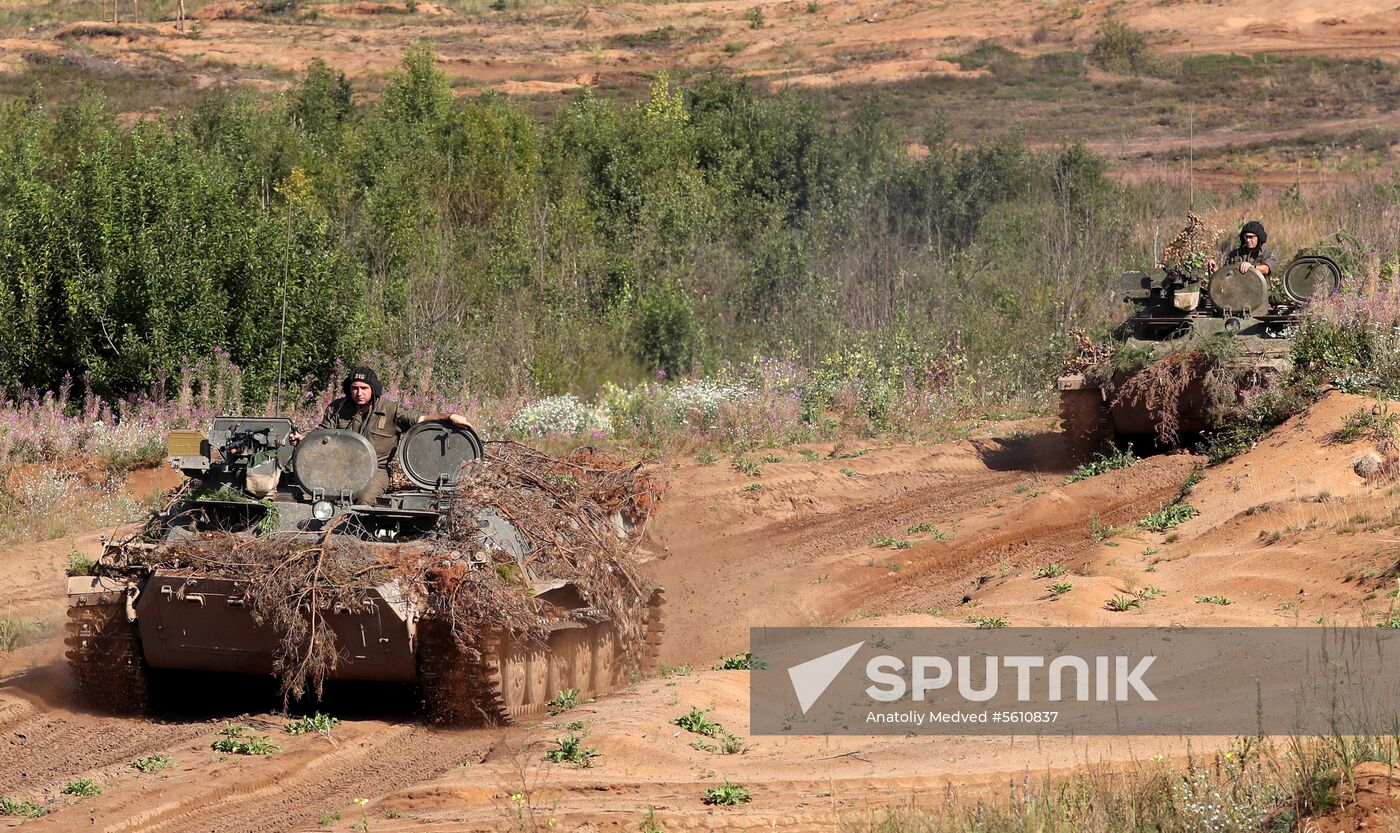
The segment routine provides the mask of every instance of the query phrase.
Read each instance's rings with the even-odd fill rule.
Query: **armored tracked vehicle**
[[[1205,282],[1168,268],[1123,273],[1118,295],[1133,308],[1128,318],[1115,330],[1110,348],[1097,355],[1081,355],[1058,379],[1062,425],[1070,457],[1076,463],[1086,462],[1123,437],[1157,435],[1164,420],[1173,420],[1173,434],[1193,434],[1209,429],[1203,375],[1198,373],[1167,398],[1116,396],[1145,365],[1174,353],[1197,348],[1218,337],[1231,338],[1228,361],[1244,385],[1256,384],[1290,370],[1290,346],[1300,320],[1301,308],[1314,298],[1330,295],[1340,288],[1341,271],[1336,262],[1324,255],[1301,253],[1282,270],[1275,292],[1271,293],[1270,279],[1252,267],[1243,273],[1233,264],[1221,267]],[[1112,352],[1134,350],[1140,367],[1126,369],[1105,360]]]
[[[354,495],[368,485],[378,463],[373,445],[357,432],[317,429],[293,444],[293,422],[283,418],[217,417],[209,434],[173,432],[169,440],[170,461],[189,478],[170,505],[147,525],[145,539],[108,544],[96,575],[69,578],[66,646],[79,693],[90,706],[112,713],[140,713],[149,707],[155,675],[194,671],[266,675],[275,673],[281,634],[253,614],[247,580],[172,567],[160,553],[197,539],[230,541],[295,542],[324,546],[326,541],[352,541],[381,553],[418,542],[433,548],[433,531],[446,522],[453,492],[483,459],[483,446],[475,432],[424,422],[403,434],[396,458],[413,487],[381,496],[373,505],[355,504]],[[445,615],[394,579],[357,590],[352,601],[326,609],[320,616],[334,635],[336,660],[330,678],[420,684],[429,716],[443,722],[507,722],[543,716],[548,702],[562,693],[579,698],[604,695],[628,683],[630,674],[654,670],[662,634],[662,591],[652,588],[629,595],[632,636],[627,640],[607,613],[588,604],[577,585],[538,577],[539,550],[504,513],[489,507],[474,510],[474,545],[430,555],[444,569],[509,571],[547,615],[546,637],[522,644],[503,631],[466,634],[455,632]],[[621,540],[630,534],[629,520],[618,513],[607,526]]]

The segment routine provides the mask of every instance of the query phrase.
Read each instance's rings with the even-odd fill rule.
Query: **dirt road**
[[[668,721],[691,707],[705,708],[732,733],[747,736],[747,673],[708,670],[720,654],[744,651],[750,625],[869,623],[964,627],[972,615],[1002,617],[1014,625],[1281,624],[1324,620],[1356,622],[1386,614],[1374,580],[1344,578],[1380,574],[1400,557],[1393,539],[1400,517],[1393,486],[1369,485],[1350,470],[1361,447],[1328,443],[1329,433],[1366,400],[1336,394],[1238,459],[1207,471],[1188,499],[1202,514],[1168,535],[1138,530],[1132,522],[1174,498],[1199,459],[1182,455],[1155,457],[1129,469],[1064,486],[1055,436],[1038,423],[1019,426],[1018,439],[979,438],[940,446],[851,449],[809,461],[790,450],[755,479],[722,464],[674,466],[664,507],[649,529],[647,570],[668,586],[667,675],[536,725],[502,730],[440,731],[417,723],[412,692],[354,689],[334,691],[328,709],[345,719],[328,738],[285,735],[273,686],[197,678],[177,680],[189,702],[153,720],[114,720],[86,713],[74,704],[57,634],[3,659],[0,684],[0,795],[44,805],[50,814],[22,824],[26,830],[208,831],[344,829],[361,817],[353,799],[366,797],[372,829],[462,831],[508,827],[634,830],[650,809],[667,830],[770,828],[821,829],[895,802],[934,806],[956,786],[996,784],[1017,773],[1182,752],[1181,739],[945,738],[755,738],[743,755],[698,750]],[[97,539],[10,548],[0,559],[18,611],[46,620],[61,612],[61,562],[71,546],[93,550]],[[283,750],[268,757],[221,756],[209,748],[226,718],[272,738]],[[545,764],[542,752],[572,723],[601,754],[587,770]],[[744,809],[710,809],[698,801],[704,787],[728,779],[749,786],[755,800]],[[1104,599],[1150,584],[1162,592],[1135,612],[1111,613]],[[1035,569],[1052,561],[1066,569],[1074,590],[1055,597]],[[170,755],[175,766],[154,775],[138,772],[129,762],[152,753]],[[62,796],[65,783],[88,777],[103,788],[100,797]],[[1227,595],[1228,607],[1197,603],[1199,595]]]

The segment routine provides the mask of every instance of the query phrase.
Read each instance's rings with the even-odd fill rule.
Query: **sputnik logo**
[[[803,714],[805,715],[864,644],[863,641],[788,668],[788,673]]]

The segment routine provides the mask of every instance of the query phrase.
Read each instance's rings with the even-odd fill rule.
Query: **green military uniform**
[[[1272,251],[1262,245],[1256,249],[1251,251],[1238,246],[1229,250],[1225,255],[1224,264],[1229,265],[1236,265],[1243,261],[1247,261],[1256,267],[1266,264],[1269,268],[1269,277],[1272,279],[1277,268],[1276,259]]]
[[[1242,225],[1237,238],[1237,244],[1231,249],[1229,242],[1222,242],[1220,249],[1224,258],[1223,265],[1237,267],[1242,262],[1247,262],[1256,267],[1267,266],[1271,283],[1279,278],[1276,274],[1277,264],[1272,251],[1266,248],[1268,236],[1263,224],[1255,219]],[[1253,249],[1245,249],[1245,239],[1250,233],[1256,237],[1257,247]]]
[[[379,396],[369,402],[369,409],[362,413],[354,401],[347,396],[335,400],[328,406],[318,427],[325,429],[337,429],[354,431],[367,438],[373,446],[379,462],[374,478],[366,489],[354,496],[360,504],[371,504],[388,489],[390,478],[390,466],[400,435],[418,422],[420,415],[400,405],[393,397]]]

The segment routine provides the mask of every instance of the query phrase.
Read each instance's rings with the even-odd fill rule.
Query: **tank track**
[[[1077,465],[1089,462],[1095,454],[1105,452],[1115,437],[1109,409],[1100,390],[1096,388],[1060,391],[1060,415],[1068,455],[1073,464]]]
[[[420,622],[419,674],[428,718],[438,723],[503,725],[542,718],[547,714],[549,702],[567,690],[576,689],[580,701],[609,694],[628,686],[633,674],[649,675],[658,669],[661,643],[664,635],[664,592],[656,590],[647,601],[642,638],[635,655],[625,656],[619,647],[614,626],[607,621],[561,627],[549,635],[547,648],[517,645],[494,634],[485,639],[475,660],[455,645],[447,624],[430,618]]]
[[[81,700],[90,707],[113,715],[136,715],[145,713],[150,707],[151,687],[136,624],[128,621],[125,602],[69,606],[65,631],[66,654]]]

